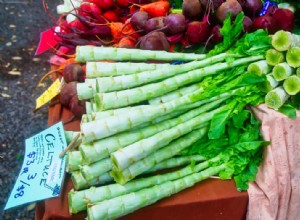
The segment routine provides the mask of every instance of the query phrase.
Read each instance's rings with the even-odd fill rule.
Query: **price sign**
[[[32,137],[26,140],[25,145],[26,146],[23,164],[20,172],[10,196],[4,209],[8,209],[23,204],[58,196],[60,193],[65,171],[65,158],[59,158],[59,155],[67,146],[62,123],[60,122]]]
[[[36,99],[36,109],[40,108],[42,106],[48,102],[53,98],[60,93],[60,87],[61,83],[60,83],[59,79],[56,79],[52,84],[41,96]]]

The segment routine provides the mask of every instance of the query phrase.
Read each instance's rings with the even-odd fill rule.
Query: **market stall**
[[[55,80],[44,96],[37,99],[37,109],[50,102],[48,124],[56,126],[59,121],[63,125],[65,138],[57,138],[64,144],[57,160],[43,167],[43,180],[38,184],[53,191],[49,199],[37,203],[35,220],[66,219],[155,219],[295,219],[300,218],[299,203],[300,190],[299,186],[300,114],[300,36],[295,33],[295,16],[297,4],[255,0],[251,1],[200,1],[196,0],[140,2],[120,1],[77,1],[73,0],[58,6],[57,11],[61,16],[54,28],[46,32],[37,51],[42,52],[55,46],[55,50],[50,62],[53,68],[42,78],[41,82],[50,76]],[[53,183],[63,175],[64,179],[62,186]],[[67,170],[55,170],[59,163]],[[14,197],[23,197],[19,191]],[[50,37],[55,40],[50,41],[44,40]]]

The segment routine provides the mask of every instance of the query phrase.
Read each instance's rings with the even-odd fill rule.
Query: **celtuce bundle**
[[[270,47],[271,38],[263,31],[257,31],[237,41],[227,41],[232,45],[221,44],[226,49],[218,48],[218,53],[201,55],[197,54],[171,53],[160,51],[143,51],[135,49],[123,49],[83,46],[77,48],[76,61],[87,62],[88,79],[77,87],[79,98],[87,100],[87,114],[83,116],[80,126],[81,143],[78,149],[68,153],[68,162],[75,188],[82,191],[71,191],[69,195],[70,213],[76,213],[84,210],[88,210],[88,219],[114,219],[192,186],[198,182],[213,175],[219,175],[222,179],[239,178],[239,189],[246,189],[248,180],[252,178],[255,172],[247,172],[251,163],[259,164],[262,152],[261,147],[264,143],[259,135],[258,124],[248,111],[243,109],[248,105],[256,105],[264,101],[264,95],[258,89],[259,85],[266,83],[267,75],[271,69],[265,60],[264,54]],[[156,60],[172,62],[180,60],[186,63],[178,65],[164,64],[137,64],[131,70],[130,66],[139,61],[147,61]],[[159,169],[172,168],[188,164],[186,168],[160,175],[143,176]],[[260,70],[263,76],[247,71],[248,65],[254,62],[262,63],[256,67],[264,66]],[[117,63],[93,62],[99,60],[115,60]],[[230,132],[226,130],[229,125],[234,132],[230,137]],[[213,145],[214,150],[202,151],[204,148],[211,149]],[[86,188],[98,185],[103,185],[98,188]],[[240,120],[232,120],[237,116]],[[269,86],[276,86],[273,82]]]

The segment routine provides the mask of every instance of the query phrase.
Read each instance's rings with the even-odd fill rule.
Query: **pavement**
[[[34,56],[35,51],[39,41],[39,36],[41,32],[53,26],[53,23],[43,8],[42,0],[0,0],[0,19],[1,23],[0,30],[0,184],[1,188],[0,193],[0,210],[3,210],[6,202],[13,187],[21,167],[24,155],[25,145],[25,139],[47,128],[47,117],[48,111],[47,107],[33,113],[36,98],[51,84],[50,80],[46,81],[44,87],[36,89],[37,83],[40,79],[50,68],[48,60],[51,54],[47,53],[38,56]],[[34,203],[21,206],[12,210],[5,211],[0,211],[0,219],[34,219]],[[55,6],[62,2],[61,0],[45,0],[52,12],[55,13]]]

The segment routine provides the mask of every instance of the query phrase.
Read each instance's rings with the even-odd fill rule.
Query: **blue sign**
[[[9,198],[4,209],[7,209],[24,204],[53,197],[59,196],[65,172],[65,158],[60,158],[59,155],[67,146],[66,139],[65,139],[63,126],[61,122],[59,122],[25,141],[25,152],[23,164],[20,172]]]

